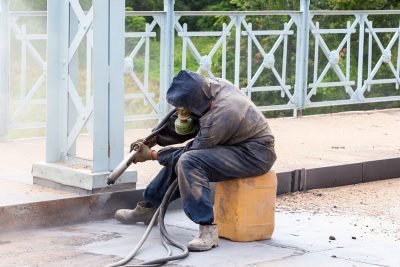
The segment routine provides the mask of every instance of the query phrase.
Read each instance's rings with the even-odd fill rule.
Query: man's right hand
[[[136,164],[138,162],[144,162],[150,160],[152,160],[152,156],[151,154],[152,150],[146,145],[140,142],[135,144],[139,146],[139,147],[132,161],[132,162]]]

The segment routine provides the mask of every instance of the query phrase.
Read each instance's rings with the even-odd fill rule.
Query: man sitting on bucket
[[[150,149],[156,144],[163,146],[175,143],[183,142],[189,138],[182,139],[173,131],[156,136],[147,146],[139,142],[140,148],[134,159],[134,163],[150,160],[157,160],[164,167],[145,189],[143,197],[144,201],[138,203],[136,208],[132,210],[124,209],[118,210],[115,215],[116,219],[123,223],[134,223],[141,222],[148,224],[156,210],[160,205],[164,195],[173,181],[178,178],[179,192],[174,198],[182,197],[184,213],[194,222],[199,225],[199,233],[197,237],[188,243],[188,250],[193,251],[205,251],[218,246],[218,234],[217,225],[213,224],[214,220],[213,206],[211,196],[210,182],[217,182],[240,177],[250,177],[264,174],[269,171],[276,159],[274,148],[274,137],[264,116],[248,98],[230,82],[220,78],[207,78],[199,74],[186,70],[182,70],[174,78],[170,87],[167,92],[167,101],[178,109],[178,119],[174,126],[179,128],[179,119],[190,114],[189,121],[198,122],[197,129],[192,129],[190,123],[187,130],[185,125],[176,131],[187,131],[188,136],[193,139],[183,147],[165,147],[158,151]]]

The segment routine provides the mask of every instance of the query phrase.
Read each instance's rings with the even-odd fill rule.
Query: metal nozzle
[[[122,174],[132,163],[134,157],[137,152],[137,150],[133,150],[114,170],[107,178],[107,184],[110,185],[115,183],[115,182]]]

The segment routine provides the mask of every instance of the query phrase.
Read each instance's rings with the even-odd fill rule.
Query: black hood
[[[176,107],[181,107],[189,109],[190,111],[199,116],[201,116],[207,111],[210,106],[212,99],[209,88],[210,86],[208,79],[197,73],[186,70],[181,70],[174,78],[170,87],[167,92],[167,102],[172,105]]]

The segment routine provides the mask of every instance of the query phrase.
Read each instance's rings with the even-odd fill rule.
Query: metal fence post
[[[166,101],[166,93],[168,89],[174,75],[174,39],[175,29],[174,31],[175,19],[174,7],[175,1],[173,0],[164,0],[164,11],[166,12],[164,22],[164,38],[162,38],[161,46],[161,50],[162,64],[161,69],[160,78],[162,81],[162,85],[160,88],[160,105],[161,119],[168,111],[168,104]]]
[[[364,49],[364,41],[365,25],[365,21],[367,17],[365,14],[359,14],[359,43],[358,59],[357,82],[357,87],[355,95],[356,96],[358,101],[362,101],[363,97],[363,95],[361,91],[363,84],[363,69]]]
[[[0,141],[6,138],[7,133],[7,129],[9,109],[9,68],[10,58],[9,60],[10,52],[10,39],[9,16],[9,0],[1,0],[0,13],[0,72]]]
[[[240,88],[240,57],[241,29],[242,16],[237,15],[237,16],[234,17],[235,21],[235,64],[234,81],[234,85],[238,88]]]
[[[300,10],[302,13],[301,17],[298,22],[297,29],[297,36],[296,59],[296,74],[295,87],[294,91],[297,110],[294,110],[294,116],[301,115],[301,110],[305,108],[306,102],[308,75],[308,61],[309,39],[309,27],[310,11],[309,13],[310,0],[301,0],[300,5]]]
[[[47,28],[48,38],[47,61],[47,101],[46,140],[46,163],[56,162],[64,159],[66,152],[64,149],[67,136],[67,129],[66,116],[68,93],[67,81],[68,75],[68,46],[69,42],[68,38],[69,28],[69,2],[66,0],[48,0],[48,18]]]

